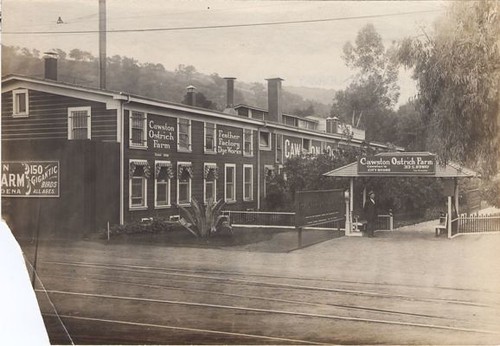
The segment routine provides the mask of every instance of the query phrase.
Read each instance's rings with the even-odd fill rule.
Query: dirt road
[[[37,294],[52,342],[59,344],[111,344],[386,344],[500,344],[500,288],[499,265],[500,234],[457,237],[452,240],[434,237],[433,222],[389,232],[378,232],[375,238],[338,238],[289,253],[270,253],[256,251],[255,245],[221,249],[194,248],[123,244],[82,241],[69,244],[43,244],[39,252],[38,270],[43,286],[37,285]]]

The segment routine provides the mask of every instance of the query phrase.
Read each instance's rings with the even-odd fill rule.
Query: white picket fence
[[[458,217],[458,226],[457,230],[456,235],[461,234],[468,234],[487,233],[500,232],[500,212],[495,214],[473,214],[471,215],[463,214]]]

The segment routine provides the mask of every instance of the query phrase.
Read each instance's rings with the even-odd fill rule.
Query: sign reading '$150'
[[[59,197],[60,188],[59,173],[59,161],[7,161],[2,163],[1,190],[3,197]]]

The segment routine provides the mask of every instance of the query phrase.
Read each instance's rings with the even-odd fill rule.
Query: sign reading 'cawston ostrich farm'
[[[24,162],[16,161],[2,163],[1,192],[3,197],[59,197],[59,190],[60,186],[59,179],[59,162],[55,161],[26,161]]]
[[[436,159],[434,155],[401,155],[387,156],[373,156],[361,157],[358,161],[358,174],[371,175],[381,175],[385,176],[390,175],[404,175],[408,174],[415,175],[434,175],[436,170]]]
[[[159,152],[165,154],[162,156],[169,157],[168,153],[175,147],[176,143],[176,119],[172,118],[150,115],[149,114],[147,123],[148,131],[148,147],[153,149],[155,152],[155,154]]]

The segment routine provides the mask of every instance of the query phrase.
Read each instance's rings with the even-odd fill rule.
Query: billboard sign
[[[362,175],[397,176],[409,176],[420,175],[425,176],[434,175],[436,171],[436,157],[433,155],[425,155],[412,154],[406,155],[369,156],[358,158],[358,174]]]
[[[59,161],[4,161],[2,165],[1,187],[2,197],[60,197]]]

